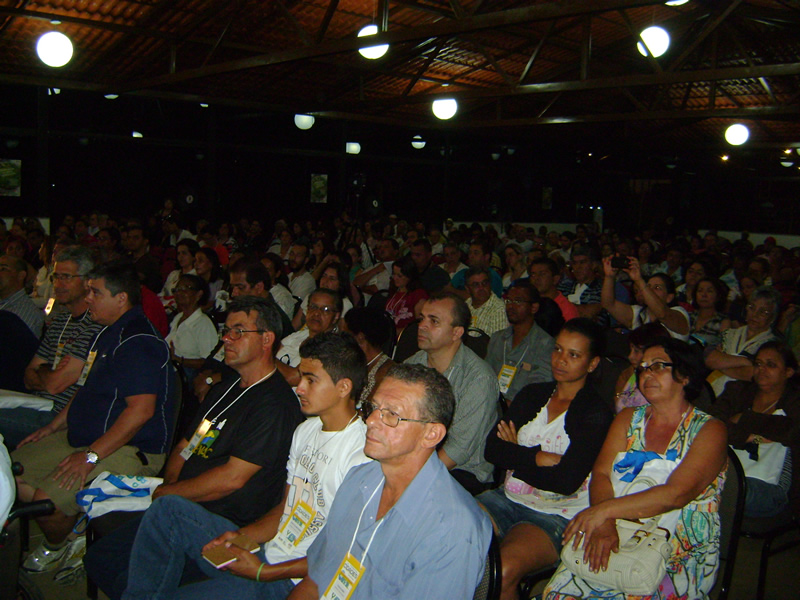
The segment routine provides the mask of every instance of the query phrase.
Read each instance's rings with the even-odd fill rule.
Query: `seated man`
[[[38,429],[50,423],[75,394],[79,387],[77,383],[95,339],[102,328],[89,314],[85,287],[88,274],[94,266],[90,251],[84,247],[72,246],[64,249],[57,255],[52,276],[55,299],[67,310],[55,316],[36,352],[24,371],[25,387],[32,392],[31,399],[44,407],[49,405],[53,408],[46,410],[29,407],[5,408],[0,411],[0,432],[5,437],[6,445],[12,449],[23,439]]]
[[[124,598],[150,598],[158,596],[173,598],[251,598],[256,597],[285,598],[299,580],[307,574],[305,557],[308,547],[324,527],[337,490],[350,468],[368,461],[364,453],[366,426],[356,413],[355,404],[365,377],[367,360],[351,335],[324,333],[307,340],[301,347],[301,380],[297,387],[303,413],[312,417],[296,429],[287,465],[288,475],[282,502],[257,521],[240,529],[234,523],[181,498],[165,498],[156,502],[144,518],[131,557],[129,584]],[[226,544],[238,559],[225,570],[216,570],[202,558],[201,551]],[[186,558],[195,563],[211,579],[178,589]],[[251,554],[227,543],[239,534],[245,534],[253,541],[263,544],[263,551]]]
[[[41,338],[44,322],[44,313],[37,307],[26,293],[25,288],[25,283],[28,272],[28,266],[25,261],[9,254],[0,256],[0,309],[16,314],[28,327],[36,339]]]
[[[97,268],[89,274],[87,301],[92,318],[104,327],[87,359],[78,381],[79,389],[67,405],[49,424],[22,440],[12,458],[24,466],[24,475],[18,477],[18,497],[24,501],[51,499],[56,507],[54,514],[36,519],[46,538],[43,544],[26,559],[24,566],[33,571],[47,570],[64,556],[78,550],[85,542],[83,538],[67,539],[79,513],[74,494],[104,470],[133,475],[156,475],[163,465],[171,433],[170,428],[174,406],[171,387],[174,374],[167,345],[144,315],[140,306],[140,284],[135,269],[128,264],[109,264]]]
[[[492,533],[488,517],[450,476],[435,450],[446,434],[455,406],[452,390],[445,376],[423,365],[394,365],[376,390],[368,419],[365,453],[376,461],[352,469],[339,489],[326,526],[313,542],[307,555],[308,575],[288,597],[294,600],[338,597],[359,600],[394,598],[471,598],[482,576]]]
[[[455,397],[455,414],[444,445],[438,450],[439,458],[451,470],[454,477],[469,491],[474,494],[484,491],[492,479],[493,467],[484,458],[485,439],[499,417],[498,405],[499,391],[497,378],[490,366],[462,343],[462,338],[469,325],[469,310],[465,302],[453,294],[444,292],[428,299],[422,307],[417,339],[420,350],[405,361],[410,364],[422,364],[433,368],[446,377],[452,386]]]
[[[487,350],[486,361],[497,374],[500,391],[507,403],[511,404],[517,392],[530,383],[552,381],[551,355],[554,347],[554,339],[537,324],[535,319],[541,300],[538,293],[528,280],[522,279],[512,283],[505,300],[506,313],[511,326],[492,335]]]
[[[164,484],[155,489],[154,498],[173,495],[185,498],[241,527],[263,515],[264,509],[279,505],[285,476],[285,465],[294,431],[302,418],[296,397],[275,368],[273,347],[280,333],[280,319],[277,308],[270,302],[253,297],[244,297],[232,301],[223,336],[226,363],[238,373],[237,379],[215,386],[209,393],[188,431],[197,433],[181,438],[171,453],[164,475]],[[141,518],[127,523],[91,546],[86,556],[87,573],[111,599],[119,598],[126,587],[130,554]]]
[[[503,300],[493,294],[490,287],[490,275],[488,269],[476,267],[469,267],[466,276],[466,286],[469,296],[466,301],[471,313],[471,326],[481,330],[490,336],[508,326],[508,321]]]
[[[479,238],[472,241],[469,246],[469,250],[467,256],[467,266],[482,269],[486,269],[489,274],[491,285],[491,290],[498,298],[502,297],[503,290],[502,279],[498,273],[491,266],[492,251],[488,242],[485,238]],[[465,300],[470,296],[466,288],[466,271],[462,270],[451,277],[451,285],[445,289],[454,293]]]
[[[310,294],[307,310],[306,326],[300,330],[285,337],[282,341],[277,355],[279,360],[277,366],[290,385],[296,386],[300,378],[298,367],[300,360],[299,346],[306,340],[324,332],[334,331],[339,321],[343,306],[341,296],[335,292],[324,288],[320,288]]]
[[[558,306],[562,314],[564,321],[568,321],[579,316],[577,307],[573,304],[559,291],[557,287],[561,280],[561,276],[559,268],[555,261],[549,258],[538,258],[531,262],[528,269],[531,284],[535,287],[541,297],[552,299]]]

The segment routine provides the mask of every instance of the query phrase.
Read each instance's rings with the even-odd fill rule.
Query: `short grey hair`
[[[392,365],[386,374],[385,378],[392,378],[408,384],[421,384],[424,388],[424,394],[417,402],[421,418],[436,423],[442,423],[448,430],[452,422],[455,406],[455,399],[452,387],[448,379],[433,368],[418,364],[399,363]]]
[[[771,325],[774,325],[779,316],[780,310],[782,303],[782,296],[777,290],[770,286],[761,286],[754,291],[751,297],[751,302],[754,302],[759,299],[763,299],[772,304],[773,308],[773,315]]]
[[[64,262],[68,261],[73,262],[77,265],[78,275],[85,280],[89,272],[93,270],[95,266],[95,262],[89,249],[83,246],[71,245],[61,250],[56,257],[56,262]]]

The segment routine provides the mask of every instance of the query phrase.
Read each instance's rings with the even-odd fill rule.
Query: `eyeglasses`
[[[756,310],[755,304],[751,303],[746,305],[746,310],[748,311],[755,312],[756,315],[764,317],[771,317],[774,312],[766,308],[763,308]]]
[[[199,291],[192,287],[188,287],[182,286],[181,287],[177,287],[173,288],[173,292],[188,292]]]
[[[309,303],[307,307],[308,312],[314,311],[318,311],[326,314],[330,313],[335,312],[336,308],[329,306],[322,306],[310,303]]]
[[[668,368],[672,368],[674,363],[666,362],[655,362],[648,365],[641,365],[636,367],[635,371],[637,376],[641,376],[643,372],[648,371],[654,374],[658,374]]]
[[[512,305],[519,306],[525,304],[531,303],[531,301],[519,299],[504,298],[503,300],[506,305]]]
[[[491,284],[490,285],[490,281],[489,281],[483,280],[485,281],[475,281],[468,283],[468,286],[474,288],[489,288]]]
[[[245,330],[241,328],[236,328],[222,327],[221,334],[223,338],[226,336],[233,341],[236,341],[242,338],[245,333],[263,333],[267,330],[260,329],[252,330]]]
[[[68,281],[75,278],[80,278],[81,275],[74,274],[76,275],[71,274],[59,273],[52,273],[50,276],[51,283],[54,283],[56,281]]]
[[[380,408],[375,404],[371,402],[366,402],[362,404],[362,415],[365,421],[375,410],[379,411],[379,417],[382,423],[392,428],[396,428],[401,421],[421,423],[431,423],[434,421],[405,418],[401,417],[391,410],[387,408]]]

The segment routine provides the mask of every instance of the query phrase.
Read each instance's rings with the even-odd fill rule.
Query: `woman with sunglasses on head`
[[[610,599],[650,598],[654,600],[705,599],[714,584],[718,565],[720,523],[718,511],[726,461],[726,429],[724,424],[691,405],[703,387],[702,363],[694,349],[686,343],[668,336],[650,342],[637,369],[639,389],[648,401],[648,405],[624,409],[614,420],[592,471],[590,489],[592,505],[575,516],[564,531],[563,542],[583,551],[583,559],[595,573],[607,569],[611,553],[618,550],[620,542],[616,526],[617,519],[642,520],[658,517],[658,526],[670,531],[671,554],[666,563],[666,575],[651,596],[633,596],[616,589],[598,588],[575,575],[562,564],[546,586],[543,596],[546,600],[599,598]]]
[[[781,303],[781,295],[771,287],[763,286],[754,291],[745,309],[746,324],[741,327],[726,330],[722,334],[720,344],[714,349],[710,349],[705,356],[705,366],[713,371],[708,379],[716,395],[719,396],[727,383],[733,380],[751,381],[753,374],[753,358],[763,343],[779,338],[773,329],[779,315]]]
[[[675,288],[673,280],[665,274],[661,273],[654,274],[645,281],[640,270],[638,259],[626,256],[629,265],[621,270],[611,265],[614,257],[603,258],[604,279],[601,295],[601,305],[621,324],[628,329],[634,329],[647,323],[659,322],[668,330],[670,335],[685,341],[689,339],[690,319],[687,311],[675,303]],[[620,270],[628,274],[633,283],[637,304],[631,305],[615,299],[615,285],[617,274]]]
[[[555,564],[559,559],[562,535],[570,518],[589,505],[589,474],[614,415],[592,386],[587,384],[587,378],[598,366],[603,348],[603,332],[599,325],[587,318],[576,318],[567,322],[557,336],[551,358],[552,375],[555,381],[528,385],[517,393],[507,413],[487,438],[485,458],[496,466],[507,470],[504,486],[479,495],[477,499],[491,516],[495,530],[501,539],[502,586],[501,599],[517,599],[519,582],[529,571]]]
[[[710,412],[728,425],[729,440],[741,462],[747,479],[745,506],[745,515],[749,517],[768,517],[778,515],[788,504],[788,493],[793,481],[795,486],[800,485],[800,469],[791,467],[791,456],[800,457],[800,387],[795,380],[798,368],[798,362],[790,347],[782,341],[769,341],[762,345],[755,356],[753,382],[735,381],[727,383],[723,392],[712,406]]]

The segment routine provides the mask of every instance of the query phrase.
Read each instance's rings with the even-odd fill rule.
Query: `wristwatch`
[[[211,376],[209,376],[205,378],[205,383],[208,385],[213,385],[214,383],[213,377]]]
[[[99,459],[99,455],[94,451],[89,448],[85,451],[86,457],[86,462],[92,464],[97,464],[97,463]]]

